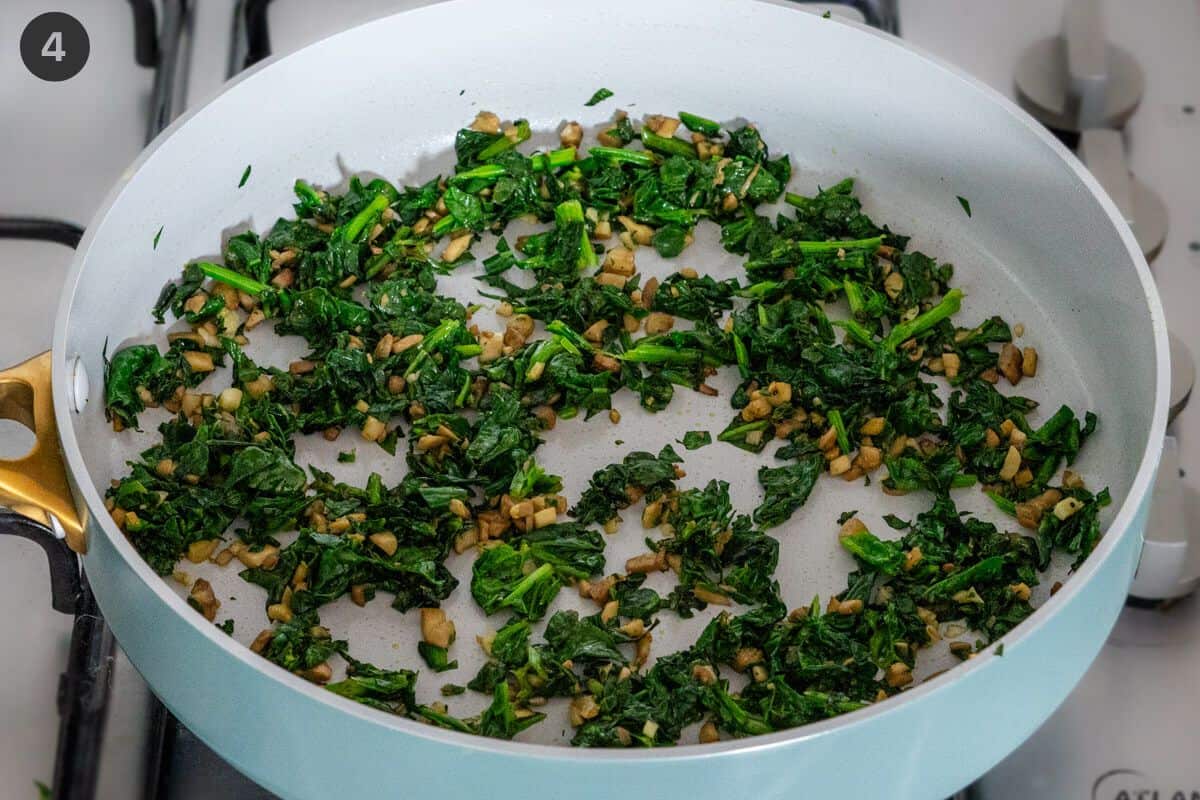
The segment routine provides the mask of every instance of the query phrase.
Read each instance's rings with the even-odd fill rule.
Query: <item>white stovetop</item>
[[[113,183],[141,148],[151,73],[133,64],[130,13],[123,2],[4,0],[0,10],[0,170],[6,190],[0,201],[0,214],[41,214],[86,223]],[[1200,113],[1184,114],[1183,105],[1200,106],[1200,4],[1195,0],[1161,0],[1137,4],[1108,0],[1110,37],[1137,56],[1147,76],[1147,93],[1127,130],[1133,170],[1164,199],[1172,220],[1167,242],[1155,266],[1170,327],[1188,342],[1200,344],[1200,317],[1193,309],[1200,294],[1200,246],[1190,251],[1188,243],[1200,240]],[[69,620],[51,610],[42,552],[24,541],[0,539],[0,649],[9,656],[0,695],[0,800],[35,797],[32,782],[50,778],[57,722],[53,700],[70,630]],[[1047,796],[1049,783],[1028,773],[1041,767],[1076,764],[1064,732],[1087,723],[1082,708],[1119,695],[1111,713],[1124,716],[1141,707],[1161,713],[1198,707],[1196,671],[1200,669],[1200,604],[1193,600],[1179,607],[1168,621],[1127,611],[1114,638],[1068,706],[1049,725],[1047,759],[995,773],[987,796],[1002,796],[1028,783],[1027,797]],[[1019,0],[963,3],[952,0],[900,0],[903,37],[967,69],[1010,96],[1015,63],[1024,45],[1057,30],[1063,0]],[[57,295],[71,252],[53,245],[0,242],[0,297],[7,298],[0,344],[0,365],[12,364],[49,346]],[[28,19],[50,9],[69,12],[83,23],[92,40],[90,61],[80,76],[61,84],[46,84],[30,76],[19,61],[17,40]],[[276,52],[291,51],[336,30],[397,10],[424,4],[421,0],[344,0],[333,19],[321,0],[293,0],[271,6],[271,40]],[[100,797],[130,797],[139,784],[144,692],[131,669],[118,670],[119,715],[109,721],[110,742],[101,773]],[[189,103],[207,97],[223,79],[233,0],[205,0],[197,10]],[[1200,411],[1192,407],[1176,422],[1189,489],[1200,492]],[[1111,767],[1144,770],[1174,788],[1175,775],[1200,786],[1196,764],[1183,759],[1164,765],[1112,762]],[[1097,737],[1117,753],[1124,737],[1149,738],[1145,725],[1113,723]],[[10,423],[0,422],[0,455],[17,455],[31,440]],[[1200,735],[1187,728],[1163,734],[1185,737],[1181,745],[1200,753]],[[1070,796],[1091,797],[1082,772]]]

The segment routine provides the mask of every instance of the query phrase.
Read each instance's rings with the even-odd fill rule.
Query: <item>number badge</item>
[[[21,36],[20,49],[22,60],[31,73],[42,80],[54,82],[64,81],[78,74],[86,64],[90,51],[90,40],[82,24],[71,15],[61,12],[47,12],[36,17],[28,23]]]

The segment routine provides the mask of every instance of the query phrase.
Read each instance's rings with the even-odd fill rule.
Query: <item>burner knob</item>
[[[1119,131],[1104,129],[1084,130],[1080,137],[1078,155],[1112,199],[1125,220],[1129,224],[1142,251],[1148,260],[1155,258],[1161,249],[1166,236],[1168,219],[1165,206],[1157,194],[1130,173],[1125,157],[1122,136]]]
[[[1128,52],[1108,42],[1104,19],[1098,0],[1070,0],[1065,12],[1062,33],[1036,42],[1023,53],[1018,63],[1016,82],[1018,101],[1028,112],[1052,129],[1073,133],[1096,127],[1122,127],[1136,109],[1144,89],[1144,78],[1140,67]]]
[[[1141,558],[1129,593],[1140,600],[1159,601],[1183,597],[1195,591],[1200,584],[1200,531],[1194,524],[1195,493],[1183,484],[1180,467],[1179,446],[1176,436],[1169,434],[1165,437],[1162,455],[1153,491]],[[1168,424],[1174,420],[1187,404],[1195,379],[1195,364],[1190,348],[1178,337],[1170,333],[1171,379]]]
[[[1168,414],[1168,425],[1181,413],[1188,403],[1195,379],[1195,363],[1192,353],[1184,341],[1173,333],[1169,333],[1169,343],[1171,364],[1169,409]]]
[[[1179,446],[1176,437],[1168,435],[1165,439],[1162,455],[1151,498],[1142,552],[1129,594],[1140,601],[1160,602],[1184,597],[1195,591],[1200,583],[1200,535],[1194,525],[1190,510],[1196,504],[1193,494],[1184,484],[1180,476]]]

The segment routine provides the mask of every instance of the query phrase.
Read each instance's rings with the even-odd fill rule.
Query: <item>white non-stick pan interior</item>
[[[1155,375],[1154,337],[1142,286],[1118,233],[1088,188],[1050,145],[1029,133],[1027,121],[986,97],[982,89],[904,49],[815,16],[788,24],[795,50],[783,61],[758,44],[775,32],[725,27],[718,38],[679,1],[670,25],[643,27],[612,18],[588,50],[548,4],[543,15],[496,13],[494,21],[412,41],[406,16],[327,42],[251,76],[195,115],[143,163],[95,232],[70,304],[63,357],[79,358],[91,381],[91,402],[71,421],[91,481],[100,494],[138,451],[151,444],[165,411],[146,412],[142,432],[113,433],[102,415],[100,346],[165,341],[166,326],[156,326],[148,313],[160,289],[190,259],[219,254],[223,232],[266,228],[290,210],[294,178],[340,187],[349,173],[368,172],[410,184],[449,170],[452,135],[482,109],[529,119],[545,144],[565,119],[596,126],[621,107],[636,115],[687,110],[723,121],[752,120],[775,151],[791,153],[795,174],[789,190],[805,193],[853,175],[869,215],[914,238],[910,246],[955,265],[955,281],[968,295],[958,321],[974,324],[995,313],[1026,326],[1020,344],[1039,348],[1040,373],[1018,391],[1043,403],[1035,424],[1063,404],[1098,412],[1101,424],[1076,465],[1094,487],[1109,485],[1119,508],[1140,463],[1150,426]],[[563,478],[573,501],[593,471],[632,449],[656,450],[696,428],[718,432],[730,417],[728,398],[736,378],[727,372],[714,382],[722,391],[715,399],[680,390],[668,411],[648,416],[624,393],[616,400],[623,419],[615,426],[605,416],[567,421],[548,434],[538,459]],[[889,511],[907,519],[929,505],[928,496],[887,497],[877,488],[824,478],[803,510],[774,532],[782,543],[778,577],[791,606],[840,589],[853,561],[836,545],[837,516],[852,508],[880,535],[892,535],[880,518]],[[322,621],[361,658],[385,667],[419,668],[417,613],[398,614],[382,595],[364,610],[344,600],[321,611]],[[459,630],[457,671],[422,677],[419,699],[432,702],[443,682],[466,683],[482,660],[473,636],[504,621],[484,618],[469,596],[470,554],[450,562],[463,584],[446,605]],[[404,475],[404,463],[347,432],[332,445],[313,435],[299,442],[300,457],[351,481],[378,470],[390,484]],[[771,460],[716,443],[686,455],[686,488],[717,477],[730,482],[737,508],[749,512],[761,499],[754,471]],[[248,643],[266,624],[261,590],[239,579],[234,567],[183,564],[186,573],[212,581],[222,605],[217,618],[236,620],[235,638]],[[646,277],[687,266],[720,277],[739,274],[740,261],[719,248],[713,226],[702,226],[698,241],[672,264],[642,248],[637,261]],[[303,352],[300,340],[279,340],[260,328],[247,351],[257,360],[282,366]],[[607,539],[610,572],[645,547],[636,509],[620,532]],[[665,654],[691,642],[707,616],[685,623],[665,614],[652,649]],[[465,299],[477,297],[477,263],[441,280],[443,289]],[[529,741],[561,741],[567,718],[562,708],[551,708],[551,719],[523,735]],[[956,492],[959,505],[1011,527],[976,489]],[[470,694],[450,700],[452,713],[472,714],[484,701]],[[593,108],[582,104],[603,81],[617,96]],[[932,653],[920,665],[923,675],[950,664]],[[1038,589],[1039,599],[1066,573],[1060,564]],[[337,464],[335,453],[357,447],[356,464]],[[563,591],[559,606],[586,608],[571,592]],[[218,375],[203,387],[214,392],[229,383]],[[236,187],[247,163],[254,168],[245,188]],[[973,214],[969,219],[955,197],[969,198]],[[475,319],[488,328],[490,304]]]

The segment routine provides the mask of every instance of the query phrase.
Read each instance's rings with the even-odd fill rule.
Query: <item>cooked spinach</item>
[[[155,571],[170,575],[180,558],[240,563],[242,579],[261,588],[271,626],[252,645],[264,658],[357,702],[464,732],[510,739],[546,716],[534,708],[553,697],[568,700],[577,746],[662,746],[701,722],[701,741],[771,732],[854,710],[904,690],[920,651],[942,637],[940,622],[958,622],[978,640],[951,643],[960,659],[982,650],[1032,613],[1031,592],[1057,551],[1081,561],[1098,545],[1109,494],[1066,472],[1098,425],[1096,415],[1063,406],[1039,420],[1037,403],[997,387],[1036,374],[1037,353],[1016,350],[1011,327],[998,315],[960,325],[964,299],[951,265],[909,247],[910,239],[871,219],[848,178],[807,196],[787,190],[793,168],[751,124],[731,126],[688,112],[636,122],[620,111],[585,151],[574,126],[563,128],[559,149],[530,152],[531,124],[483,113],[455,134],[453,169],[411,187],[353,175],[341,191],[295,181],[293,217],[227,237],[217,262],[194,260],[159,295],[151,314],[179,321],[166,349],[139,342],[104,355],[105,411],[115,430],[131,428],[157,408],[157,439],[106,492],[112,518]],[[720,371],[737,381],[717,442],[775,458],[756,472],[763,499],[749,515],[735,510],[727,481],[705,475],[690,488],[676,449],[638,449],[596,470],[573,504],[538,449],[554,428],[603,415],[618,423],[613,396],[629,390],[647,413],[662,412],[685,390],[716,396]],[[489,659],[466,686],[443,685],[445,698],[471,690],[491,697],[483,713],[465,719],[416,698],[416,672],[360,662],[318,619],[322,608],[345,597],[363,607],[383,593],[396,611],[436,608],[457,589],[450,558],[473,558],[469,594],[500,629],[478,637]],[[884,537],[849,511],[836,521],[849,574],[840,592],[788,611],[775,576],[781,540],[802,534],[788,525],[827,474],[878,485],[887,493],[927,492],[930,504],[911,521],[886,514]],[[296,461],[296,436],[318,432],[327,440],[356,435],[408,467],[392,486],[376,471],[358,486]],[[661,280],[640,273],[639,257],[685,258],[700,226],[711,223],[744,270],[722,280],[682,266]],[[498,240],[475,274],[506,330],[480,331],[475,301],[449,296],[439,281],[476,260],[470,248],[486,234]],[[648,659],[652,630],[711,605],[724,606],[688,648]],[[648,550],[611,574],[599,525],[615,534],[625,509],[641,515]],[[261,325],[302,342],[306,354],[287,365],[257,364],[245,348]],[[957,509],[953,493],[976,484],[1024,530],[1014,533]],[[444,638],[424,634],[417,653],[433,673],[457,668]],[[550,611],[565,586],[596,603],[597,612]],[[679,441],[689,451],[712,444],[708,430],[690,430]],[[514,239],[508,225],[518,218],[539,228]],[[664,573],[670,589],[653,589],[648,573]],[[785,210],[768,218],[764,204],[781,200]],[[601,88],[587,106],[613,96]],[[357,462],[353,446],[336,460]]]
[[[597,90],[585,104],[585,106],[594,106],[606,99],[612,97],[614,93],[610,90],[606,88],[601,88]]]

